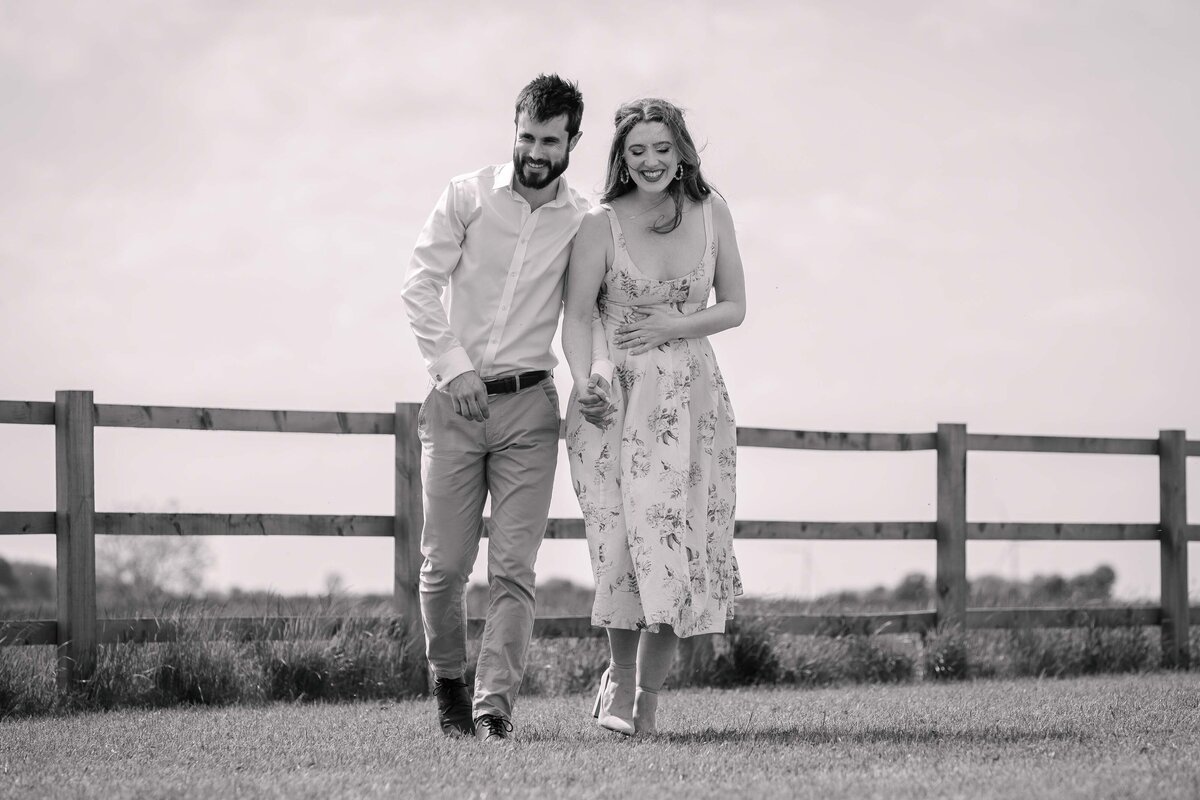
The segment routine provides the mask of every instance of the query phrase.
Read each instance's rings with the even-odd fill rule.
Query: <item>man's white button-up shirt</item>
[[[514,168],[509,162],[452,179],[423,227],[412,256],[402,294],[421,353],[437,388],[442,389],[455,377],[473,369],[485,379],[531,370],[551,369],[558,363],[551,350],[563,303],[564,278],[572,242],[589,204],[560,177],[556,197],[536,210],[513,188]],[[448,314],[441,296],[449,284]]]

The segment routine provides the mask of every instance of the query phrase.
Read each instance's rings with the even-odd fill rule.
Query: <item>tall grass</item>
[[[896,683],[914,680],[954,680],[987,678],[1046,677],[1063,678],[1090,675],[1157,671],[1161,656],[1158,628],[1021,629],[1008,631],[965,631],[955,628],[940,628],[922,635],[877,633],[866,636],[792,636],[775,633],[767,620],[735,620],[726,636],[716,640],[715,656],[707,666],[689,676],[689,683],[722,687],[761,685],[822,686],[855,683]],[[1200,668],[1200,627],[1193,627],[1190,634],[1192,668]]]
[[[971,677],[973,667],[967,634],[957,626],[939,626],[937,629],[926,634],[923,639],[923,667],[925,675],[936,680],[955,680]]]
[[[347,616],[341,620],[332,638],[322,642],[312,620],[306,617],[288,627],[281,641],[258,643],[255,657],[268,679],[268,695],[270,699],[335,701],[402,697],[423,693],[425,680],[419,642],[411,642],[403,624],[396,619],[385,627],[367,625],[367,619]]]
[[[332,637],[323,639],[317,614],[288,621],[279,641],[242,642],[220,632],[220,618],[174,615],[157,621],[176,630],[174,642],[108,645],[99,648],[96,667],[90,679],[72,691],[58,692],[55,683],[55,656],[53,647],[0,647],[0,717],[87,710],[188,705],[260,704],[271,701],[336,701],[416,696],[425,692],[423,667],[402,624],[370,625],[361,617],[340,618]]]
[[[775,635],[767,622],[744,622],[734,626],[714,660],[714,674],[707,683],[720,686],[778,684],[814,687],[848,683],[895,683],[909,681],[915,676],[916,650],[912,638],[878,634],[829,637]]]
[[[55,707],[57,700],[55,685],[55,667],[53,649],[48,647],[0,647],[0,719],[10,716],[23,716],[43,713]]]
[[[410,641],[405,625],[340,616],[331,636],[320,620],[329,618],[327,606],[288,622],[280,641],[241,642],[221,633],[213,609],[174,609],[158,620],[178,631],[175,642],[101,646],[94,676],[80,688],[62,694],[56,689],[53,647],[0,647],[0,718],[85,710],[186,705],[219,705],[405,698],[426,693],[420,641]],[[820,687],[833,685],[1028,676],[1058,678],[1098,674],[1154,671],[1160,660],[1159,635],[1155,628],[1092,628],[1057,630],[971,631],[940,629],[922,636],[882,634],[829,637],[782,635],[773,630],[768,620],[735,620],[725,637],[715,637],[712,657],[687,674],[686,684],[717,687],[758,686]],[[593,691],[607,660],[607,646],[602,636],[583,639],[539,639],[531,643],[522,694],[552,696]],[[1200,666],[1200,626],[1189,633],[1193,665]],[[467,679],[471,679],[479,641],[470,642]],[[685,683],[677,673],[672,684]]]

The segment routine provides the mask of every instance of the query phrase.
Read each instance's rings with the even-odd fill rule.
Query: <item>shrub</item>
[[[1159,656],[1158,649],[1144,628],[1108,628],[1090,627],[1082,630],[1016,630],[1009,633],[1008,659],[1011,674],[1019,676],[1061,677],[1112,672],[1130,672],[1155,668]]]
[[[385,625],[373,624],[363,618],[346,618],[324,649],[332,663],[329,699],[346,700],[408,697],[426,694],[423,637],[412,638],[406,625],[399,619]]]
[[[840,640],[827,637],[806,636],[802,637],[784,637],[777,641],[777,650],[780,656],[782,673],[779,681],[784,684],[814,687],[830,685],[844,680],[844,670],[842,666],[842,649]]]
[[[1010,631],[1008,646],[1008,660],[1011,672],[1014,676],[1059,677],[1069,672],[1066,655],[1066,649],[1055,635],[1059,632],[1021,629]]]
[[[846,638],[846,678],[856,682],[876,682],[885,683],[902,682],[912,679],[915,669],[914,659],[886,641],[880,636],[853,635]]]
[[[161,662],[161,654],[157,651],[165,645],[147,644],[143,645],[119,644],[99,648],[95,670],[89,680],[76,690],[59,696],[59,702],[63,707],[75,710],[102,710],[129,707],[173,704],[157,695],[156,668]]]
[[[1079,673],[1086,674],[1138,672],[1151,668],[1154,654],[1145,630],[1141,628],[1092,628],[1086,628],[1079,660]]]
[[[943,626],[934,631],[928,632],[923,639],[923,666],[925,675],[936,680],[958,680],[967,678],[971,671],[967,637],[961,628]]]
[[[265,677],[267,697],[272,700],[293,701],[315,700],[324,698],[330,670],[328,660],[324,654],[310,647],[300,646],[292,642],[281,642],[260,646],[258,658]]]
[[[20,716],[45,712],[54,706],[56,694],[55,679],[55,663],[53,659],[53,651],[49,648],[19,647],[0,647],[0,720],[10,716]]]
[[[183,640],[164,645],[159,662],[150,673],[156,693],[155,705],[227,705],[242,702],[261,702],[265,697],[261,671],[243,647],[229,641],[209,641]]]
[[[265,677],[268,697],[273,700],[302,701],[326,700],[331,701],[407,697],[425,693],[422,661],[412,649],[421,643],[411,642],[405,626],[398,620],[385,624],[363,618],[345,618],[336,623],[332,638],[323,639],[315,618],[305,618],[286,625],[283,641],[258,643],[256,650],[257,662]]]
[[[521,694],[532,696],[540,695],[545,696],[595,692],[599,683],[600,675],[608,665],[609,653],[606,639],[599,637],[588,638],[536,639],[531,643],[528,653],[526,673],[521,688]],[[469,672],[474,673],[473,661]]]
[[[724,649],[705,667],[701,667],[692,678],[693,682],[717,687],[746,686],[777,683],[785,674],[775,644],[776,638],[769,622],[750,617],[732,622],[727,629]]]

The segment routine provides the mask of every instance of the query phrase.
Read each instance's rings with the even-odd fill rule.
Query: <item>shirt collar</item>
[[[493,186],[493,191],[500,191],[506,189],[515,197],[519,196],[513,187],[515,172],[513,164],[509,161],[499,166],[496,171]],[[545,205],[551,207],[559,207],[569,203],[571,193],[564,174],[558,177],[557,193],[554,199]]]
[[[510,161],[498,166],[500,167],[495,171],[493,190],[498,191],[505,189],[512,189],[512,184],[514,176],[514,168],[512,162]]]

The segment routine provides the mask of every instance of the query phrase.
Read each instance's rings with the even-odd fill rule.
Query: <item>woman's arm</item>
[[[617,328],[614,340],[617,346],[636,354],[646,352],[672,339],[703,337],[738,326],[744,321],[746,304],[744,273],[731,214],[724,200],[715,194],[712,200],[713,220],[718,249],[714,278],[715,304],[690,314],[685,314],[660,308],[648,308],[642,311],[643,316],[636,321]]]
[[[602,327],[595,323],[594,317],[600,286],[612,256],[612,239],[604,209],[594,208],[585,215],[573,244],[566,275],[565,305],[562,335],[562,345],[575,387],[579,390],[581,397],[590,392],[589,381],[591,376],[594,354],[600,352],[594,340],[597,330],[602,332]]]

